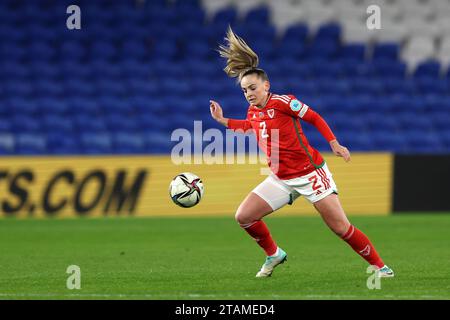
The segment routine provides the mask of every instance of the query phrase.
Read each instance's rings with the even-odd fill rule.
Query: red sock
[[[267,256],[274,255],[277,249],[277,246],[275,242],[272,238],[266,224],[263,221],[259,220],[248,224],[242,224],[240,225],[258,244],[261,248],[263,248]]]
[[[375,265],[380,268],[384,266],[384,264],[382,260],[379,256],[375,248],[365,234],[355,227],[351,225],[348,230],[342,238],[345,241],[352,247],[355,252],[356,252],[363,258],[371,265]]]

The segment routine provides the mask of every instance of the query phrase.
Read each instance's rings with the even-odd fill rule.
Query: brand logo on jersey
[[[256,118],[256,114],[253,114],[253,117],[251,118],[255,119]]]
[[[290,102],[290,106],[291,110],[296,112],[300,110],[302,106],[302,103],[299,101],[295,99]]]
[[[316,195],[318,195],[322,193],[319,189],[316,193]]]
[[[274,116],[274,109],[269,109],[267,112],[270,118],[273,118]]]

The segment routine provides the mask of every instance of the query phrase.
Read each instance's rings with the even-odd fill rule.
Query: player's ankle
[[[274,254],[273,254],[268,257],[274,257],[278,255],[279,253],[279,249],[280,249],[278,246]]]

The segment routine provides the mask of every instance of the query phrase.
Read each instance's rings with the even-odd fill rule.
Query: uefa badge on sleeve
[[[299,101],[295,99],[290,102],[290,107],[292,111],[296,112],[300,110],[302,106],[302,103]]]

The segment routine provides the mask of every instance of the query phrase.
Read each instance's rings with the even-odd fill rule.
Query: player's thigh
[[[314,206],[321,216],[324,221],[331,230],[340,236],[344,235],[347,231],[350,226],[350,223],[344,211],[340,202],[337,194],[333,193],[314,203]]]
[[[279,182],[275,181],[273,177],[269,176],[252,191],[244,200],[239,207],[236,213],[236,219],[239,223],[244,224],[258,220],[289,203],[291,200],[291,191],[286,187],[280,186]]]
[[[242,224],[246,224],[251,223],[254,221],[259,220],[265,216],[265,215],[269,214],[273,211],[270,205],[262,198],[258,195],[251,191],[242,202],[236,212],[235,218],[238,223]]]

